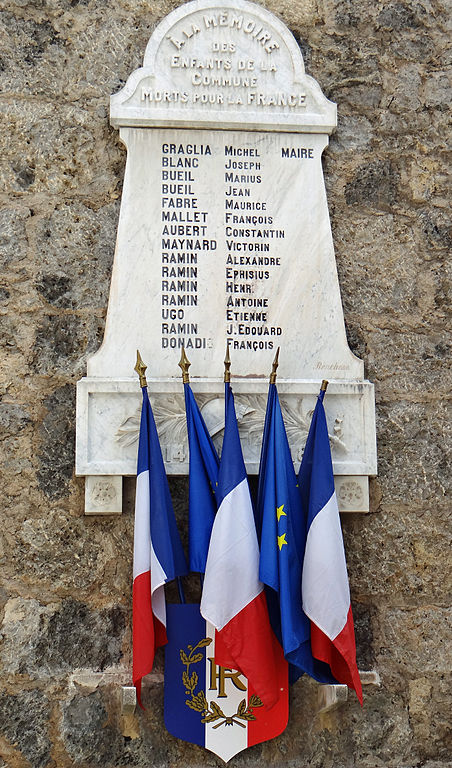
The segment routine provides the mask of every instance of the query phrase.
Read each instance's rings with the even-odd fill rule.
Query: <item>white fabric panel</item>
[[[247,748],[248,734],[248,723],[240,721],[245,727],[236,726],[228,727],[223,725],[215,729],[216,722],[205,723],[205,747],[220,757],[224,762],[228,762],[235,754]],[[239,704],[244,699],[248,702],[248,690],[242,691],[235,687],[230,677],[225,679],[225,691],[227,698],[218,698],[218,678],[216,689],[210,690],[211,668],[209,658],[214,659],[215,651],[215,627],[206,621],[206,637],[210,637],[214,640],[206,650],[206,685],[205,690],[206,698],[209,704],[213,701],[217,703],[225,714],[230,716],[236,712]],[[245,676],[240,675],[240,681],[248,687],[248,682]],[[216,667],[217,675],[220,669]]]
[[[338,635],[346,624],[350,603],[349,584],[336,494],[334,492],[330,499],[314,519],[308,532],[302,575],[302,599],[303,609],[307,616],[332,640]]]
[[[212,530],[201,602],[201,615],[220,631],[230,620],[259,595],[264,587],[258,578],[259,553],[253,513],[247,480],[245,479],[224,498],[217,513]]]
[[[150,507],[149,470],[141,472],[137,477],[136,487],[134,546],[133,575],[134,580],[140,573],[151,572],[151,583],[152,605],[154,615],[166,626],[166,609],[163,585],[166,580],[166,575],[156,555],[152,546],[150,528]]]
[[[153,613],[166,627],[166,608],[165,595],[163,586],[166,581],[166,575],[155,553],[151,543],[151,585],[152,607]]]
[[[134,538],[133,579],[139,575],[150,570],[151,562],[150,516],[149,470],[140,473],[137,477],[136,484],[135,519]]]

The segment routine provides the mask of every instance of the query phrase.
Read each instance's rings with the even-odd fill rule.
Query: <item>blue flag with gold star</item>
[[[305,672],[321,683],[337,683],[328,665],[313,658],[311,651],[310,634],[310,622],[302,609],[301,584],[302,568],[306,539],[306,527],[300,495],[283,419],[276,384],[269,384],[268,398],[260,465],[257,510],[257,526],[260,533],[260,580],[268,587],[266,591],[271,623],[275,632],[283,647],[285,657],[290,665],[290,682],[294,682]]]

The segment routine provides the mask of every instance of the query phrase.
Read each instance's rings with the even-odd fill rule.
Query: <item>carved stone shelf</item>
[[[121,514],[121,475],[135,475],[141,394],[136,380],[87,378],[78,381],[76,474],[86,476],[85,514]],[[376,458],[373,386],[368,382],[331,381],[325,401],[339,507],[342,512],[369,512],[368,476],[376,474]],[[182,383],[178,380],[154,381],[150,379],[149,390],[162,448],[167,473],[171,475],[188,475],[188,451]],[[240,379],[233,382],[243,451],[248,474],[257,474],[267,395],[267,381]],[[296,470],[301,459],[319,386],[319,382],[282,380],[277,384]],[[192,386],[217,449],[221,449],[223,426],[223,384],[217,380],[197,379]]]

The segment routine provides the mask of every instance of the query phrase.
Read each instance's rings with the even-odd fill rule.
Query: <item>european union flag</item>
[[[310,641],[310,622],[302,609],[301,586],[302,567],[306,540],[306,528],[297,481],[284,424],[276,384],[270,384],[269,388],[260,466],[257,510],[258,526],[261,538],[259,578],[268,586],[267,595],[270,617],[275,633],[281,641],[285,656],[290,665],[290,682],[294,683],[304,671],[321,683],[336,683],[328,665],[313,658]]]
[[[218,481],[219,459],[208,430],[189,384],[185,382],[184,387],[189,449],[189,558],[190,570],[204,574],[211,532],[217,507],[215,496],[215,490]]]

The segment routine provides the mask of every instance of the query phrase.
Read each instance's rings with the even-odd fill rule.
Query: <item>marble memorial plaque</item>
[[[300,459],[310,412],[322,377],[332,381],[325,404],[331,424],[331,438],[336,475],[358,477],[376,473],[373,385],[363,381],[363,362],[353,355],[347,344],[320,156],[336,123],[336,107],[324,97],[316,81],[305,74],[300,48],[283,23],[265,9],[244,0],[223,3],[194,1],[177,8],[158,25],[147,46],[143,67],[132,74],[124,88],[111,98],[111,119],[128,151],[105,335],[101,349],[88,361],[87,376],[78,385],[77,473],[88,475],[134,474],[136,454],[136,413],[141,395],[133,371],[137,347],[148,367],[150,389],[168,472],[178,474],[188,472],[182,385],[177,364],[183,344],[191,361],[192,382],[215,440],[220,440],[223,362],[226,341],[230,342],[232,382],[237,395],[245,458],[249,472],[257,472],[268,378],[276,348],[281,347],[278,381],[296,463]]]
[[[321,156],[327,136],[262,132],[123,128],[122,136],[127,145],[130,173],[125,181],[107,329],[103,348],[88,362],[88,375],[98,376],[107,371],[121,377],[130,375],[137,345],[154,376],[176,376],[181,347],[185,345],[195,375],[221,377],[226,339],[230,342],[233,375],[266,378],[277,346],[281,345],[280,378],[309,379],[361,379],[364,365],[348,350],[321,166]]]

